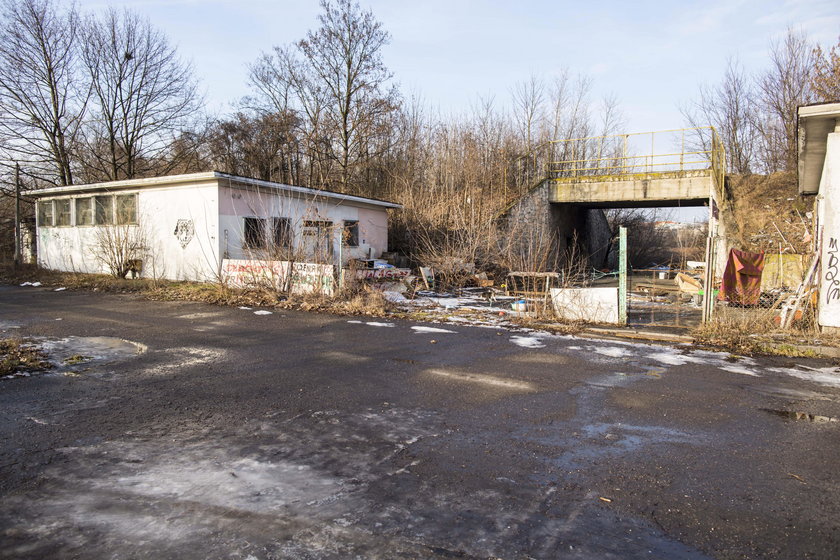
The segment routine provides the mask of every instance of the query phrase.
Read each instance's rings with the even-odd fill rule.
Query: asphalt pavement
[[[680,346],[651,345],[452,324],[441,325],[277,310],[244,309],[187,302],[155,302],[136,297],[0,285],[0,336],[38,340],[57,364],[52,372],[0,380],[0,558],[164,558],[195,559],[495,558],[839,558],[840,369],[836,363],[800,359],[743,357]]]

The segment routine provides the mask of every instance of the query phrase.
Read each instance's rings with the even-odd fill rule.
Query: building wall
[[[127,228],[133,238],[144,240],[148,249],[144,258],[142,276],[184,280],[211,281],[217,278],[219,263],[218,217],[218,199],[215,181],[198,184],[119,191],[116,195],[137,192],[138,226],[64,226],[38,227],[38,264],[46,268],[64,271],[92,273],[109,273],[107,266],[95,257],[96,246],[101,244],[103,228],[112,227]],[[192,230],[192,235],[176,238],[176,229],[180,219],[183,225],[181,231]],[[91,196],[89,193],[69,196],[73,199]],[[73,219],[75,224],[75,204],[71,204]],[[67,197],[42,198],[46,201]]]
[[[351,258],[379,257],[387,248],[387,209],[354,205],[325,197],[320,199],[298,194],[275,193],[266,189],[246,188],[226,185],[223,178],[220,182],[220,226],[221,249],[225,258],[236,259],[266,258],[266,250],[247,248],[245,243],[244,222],[246,217],[265,218],[283,217],[290,219],[293,241],[293,252],[301,253],[296,258],[301,258],[303,251],[303,228],[306,221],[332,222],[333,227],[329,232],[333,263],[337,262],[340,248],[344,265]],[[338,247],[344,221],[355,221],[359,223],[358,247]],[[279,258],[289,258],[285,254]]]
[[[825,329],[831,332],[840,332],[840,132],[828,133],[825,161],[819,187],[819,204],[818,209],[819,223],[822,227],[820,254],[820,263],[819,324]]]
[[[140,191],[139,208],[141,225],[147,224],[146,233],[150,242],[151,256],[143,276],[151,276],[153,272],[162,277],[175,280],[215,281],[219,278],[220,268],[219,231],[218,211],[219,203],[218,189],[214,181],[200,185],[181,187],[170,187]],[[180,238],[175,233],[179,229]]]

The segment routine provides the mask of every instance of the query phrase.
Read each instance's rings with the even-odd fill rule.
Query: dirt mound
[[[811,251],[814,209],[814,197],[804,197],[799,195],[796,174],[791,172],[781,172],[768,175],[729,176],[727,185],[731,223],[726,224],[733,236],[741,245],[740,249],[756,252],[779,253],[807,253]]]

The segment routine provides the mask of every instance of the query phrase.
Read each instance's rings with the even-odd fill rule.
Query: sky
[[[779,1],[755,0],[714,0],[701,2],[605,1],[572,2],[543,0],[425,0],[409,2],[390,0],[361,0],[362,7],[371,9],[393,38],[384,51],[384,59],[405,94],[419,94],[428,104],[446,114],[470,111],[480,97],[493,99],[497,107],[509,106],[512,86],[534,74],[550,81],[565,68],[592,77],[594,97],[616,95],[625,118],[627,133],[680,127],[684,124],[679,107],[695,98],[699,84],[714,84],[721,78],[728,58],[735,55],[749,72],[759,72],[765,66],[770,43],[781,38],[789,27],[803,31],[823,45],[835,45],[840,35],[840,7],[835,1],[813,0]],[[211,110],[223,114],[230,111],[232,102],[248,94],[247,67],[260,53],[298,40],[317,25],[318,4],[316,0],[81,0],[79,4],[84,11],[97,11],[107,6],[131,7],[167,33],[184,58],[193,62]]]
[[[760,73],[766,66],[769,46],[783,37],[788,28],[806,32],[810,39],[828,47],[837,44],[840,33],[840,8],[835,0],[751,0],[663,1],[461,0],[359,0],[363,8],[370,8],[393,38],[382,55],[405,95],[417,95],[444,115],[465,113],[477,105],[479,98],[492,99],[498,108],[509,108],[512,86],[535,75],[549,82],[565,69],[591,77],[594,99],[615,95],[625,120],[625,132],[640,132],[685,127],[680,108],[695,99],[700,84],[718,83],[730,57],[736,57],[749,73]],[[167,33],[184,58],[192,62],[206,94],[208,110],[221,116],[231,111],[234,102],[249,93],[247,82],[248,66],[263,52],[298,40],[317,26],[318,0],[78,0],[83,11],[99,11],[107,6],[130,7]]]

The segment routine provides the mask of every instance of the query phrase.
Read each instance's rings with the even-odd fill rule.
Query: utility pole
[[[19,164],[16,163],[15,170],[15,218],[14,229],[15,241],[14,266],[17,267],[22,264],[21,251],[21,233],[20,224],[21,220],[20,197],[20,169]]]

